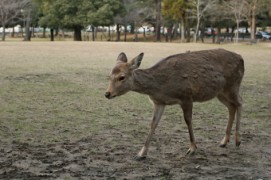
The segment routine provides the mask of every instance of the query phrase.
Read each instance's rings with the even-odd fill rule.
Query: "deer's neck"
[[[139,92],[139,93],[148,94],[148,95],[153,94],[153,92],[157,90],[155,78],[153,77],[151,73],[146,70],[138,69],[139,70],[135,70],[132,75],[133,76],[133,80],[132,91]]]

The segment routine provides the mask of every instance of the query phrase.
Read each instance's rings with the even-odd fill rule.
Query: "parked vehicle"
[[[271,40],[271,34],[267,32],[262,31],[258,31],[256,34],[256,38],[259,39],[267,40]]]

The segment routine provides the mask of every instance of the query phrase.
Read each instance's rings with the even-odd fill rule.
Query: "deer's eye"
[[[123,81],[125,78],[125,76],[120,76],[118,80],[121,81]]]

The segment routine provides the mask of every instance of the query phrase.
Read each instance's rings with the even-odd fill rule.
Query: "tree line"
[[[50,29],[50,36],[52,41],[60,29],[68,29],[73,31],[73,37],[75,41],[82,41],[82,30],[89,26],[92,33],[92,40],[95,40],[95,32],[98,27],[105,26],[109,27],[108,33],[110,33],[110,26],[116,25],[117,41],[120,41],[121,28],[123,28],[125,42],[129,26],[130,32],[135,34],[135,40],[137,40],[137,29],[144,24],[148,24],[154,27],[155,41],[161,41],[161,35],[164,35],[168,41],[179,38],[184,42],[196,41],[200,39],[203,41],[204,32],[206,27],[210,27],[214,36],[213,28],[216,28],[218,38],[222,28],[226,29],[226,33],[228,33],[238,41],[239,31],[239,27],[246,27],[246,32],[250,31],[250,39],[255,39],[255,35],[256,27],[263,27],[271,26],[271,0],[0,0],[0,25],[3,29],[2,36],[2,40],[5,41],[5,28],[12,27],[17,24],[21,24],[26,30],[24,40],[29,41],[31,37],[31,31],[30,27],[41,27]],[[166,29],[165,33],[161,28]]]

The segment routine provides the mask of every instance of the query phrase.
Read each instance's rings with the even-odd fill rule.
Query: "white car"
[[[263,31],[259,31],[256,33],[256,37],[259,39],[267,40],[271,40],[271,34]]]

